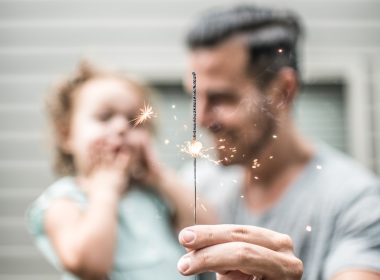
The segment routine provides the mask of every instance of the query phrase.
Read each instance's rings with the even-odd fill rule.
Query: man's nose
[[[205,128],[209,128],[213,121],[212,112],[204,102],[198,102],[197,107],[197,121],[199,124],[201,126]]]

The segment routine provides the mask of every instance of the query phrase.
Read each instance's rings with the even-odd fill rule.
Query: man
[[[346,279],[367,280],[380,280],[380,191],[378,179],[350,159],[326,146],[312,144],[298,132],[291,117],[292,109],[300,83],[296,50],[301,28],[296,17],[290,13],[248,6],[238,6],[205,14],[194,26],[188,34],[189,58],[189,68],[197,73],[198,122],[211,133],[220,160],[224,166],[237,165],[244,167],[242,180],[223,180],[223,187],[217,183],[218,177],[227,174],[216,175],[200,166],[197,171],[200,176],[198,185],[204,193],[212,194],[211,200],[217,209],[223,225],[190,227],[180,232],[179,241],[190,251],[178,263],[179,270],[186,275],[207,271],[216,271],[219,279],[301,279],[303,262],[303,279],[312,280],[325,279],[342,280]],[[202,181],[202,172],[208,173]]]

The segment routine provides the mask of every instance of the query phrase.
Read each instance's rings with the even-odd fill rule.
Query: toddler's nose
[[[120,116],[115,118],[112,124],[112,128],[115,133],[119,135],[123,135],[127,132],[130,127],[130,123],[129,122],[125,117]]]

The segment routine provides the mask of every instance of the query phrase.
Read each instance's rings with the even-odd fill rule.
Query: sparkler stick
[[[197,145],[196,132],[197,127],[196,126],[196,73],[192,71],[193,83],[192,99],[193,105],[193,130],[192,141],[193,151],[195,146],[197,151],[199,147],[199,151],[193,156],[193,162],[194,172],[193,170],[194,178],[194,223],[196,226],[197,222],[197,194],[196,173],[196,159],[198,155],[200,152],[202,146],[201,145]],[[195,275],[194,279],[197,280],[199,279],[197,275]]]
[[[192,141],[195,145],[196,141],[196,73],[192,71],[193,81],[192,101],[193,103],[193,130]],[[193,159],[193,165],[194,171],[193,169],[194,179],[194,224],[197,224],[197,194],[196,175],[196,156],[194,156]]]

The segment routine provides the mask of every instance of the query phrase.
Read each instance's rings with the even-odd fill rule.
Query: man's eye
[[[235,100],[236,99],[232,96],[228,95],[220,95],[216,96],[210,97],[209,102],[214,105],[225,104],[233,103]]]

